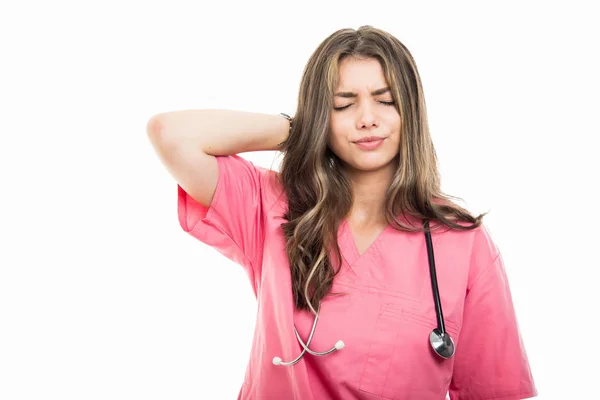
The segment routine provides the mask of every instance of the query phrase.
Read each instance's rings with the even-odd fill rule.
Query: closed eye
[[[347,108],[353,104],[351,104],[341,107],[334,108],[334,110],[339,111],[343,110]],[[381,103],[388,106],[394,105],[395,103],[394,101],[390,102],[385,102],[381,101],[380,103]]]

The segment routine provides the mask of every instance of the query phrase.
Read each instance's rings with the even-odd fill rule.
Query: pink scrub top
[[[437,325],[429,272],[425,234],[400,232],[388,226],[363,255],[359,253],[346,220],[342,221],[337,235],[343,258],[340,274],[334,280],[333,291],[350,293],[340,297],[326,297],[322,304],[314,336],[308,348],[319,353],[331,349],[339,339],[345,343],[345,348],[324,356],[306,354],[293,366],[273,365],[273,357],[279,357],[284,361],[294,360],[303,350],[294,333],[294,325],[306,343],[313,323],[313,314],[294,310],[289,263],[285,250],[284,235],[280,227],[287,205],[285,194],[276,179],[278,172],[260,167],[237,155],[218,156],[219,176],[213,201],[209,208],[203,207],[178,186],[178,217],[182,228],[191,235],[240,265],[245,270],[257,299],[257,317],[250,358],[238,399],[316,400],[353,399],[444,400],[448,392],[451,400],[497,399],[508,400],[535,397],[537,393],[517,321],[502,257],[484,225],[469,231],[432,232],[436,269],[446,329],[454,339],[456,350],[454,357],[444,360],[434,353],[429,342],[429,334]]]

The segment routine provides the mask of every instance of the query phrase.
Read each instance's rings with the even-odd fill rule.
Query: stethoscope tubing
[[[441,333],[446,334],[445,325],[444,321],[442,308],[439,291],[436,271],[433,248],[431,236],[429,230],[430,229],[428,219],[423,223],[426,229],[425,234],[427,247],[430,276],[431,283],[434,302],[436,311],[437,323],[438,328]]]

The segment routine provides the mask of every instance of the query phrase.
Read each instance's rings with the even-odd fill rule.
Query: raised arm
[[[278,144],[287,139],[289,130],[289,123],[283,116],[231,110],[186,110],[163,113],[154,116],[147,122],[147,134],[154,148],[162,162],[181,187],[195,200],[208,208],[214,196],[219,171],[215,156],[235,154],[254,151],[276,150]]]

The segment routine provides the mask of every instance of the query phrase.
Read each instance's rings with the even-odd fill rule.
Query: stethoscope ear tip
[[[278,357],[274,357],[273,360],[273,364],[276,365],[280,365],[282,361],[282,359]]]
[[[338,340],[340,341],[336,342],[335,347],[338,350],[340,350],[344,348],[345,346],[344,342],[342,340]]]

